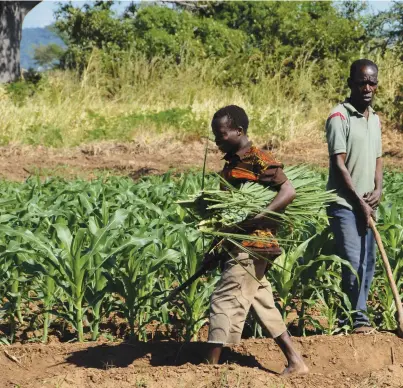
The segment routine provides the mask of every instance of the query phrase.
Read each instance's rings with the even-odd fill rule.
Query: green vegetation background
[[[99,140],[138,141],[139,137],[152,142],[160,135],[180,139],[193,139],[206,133],[212,113],[223,104],[235,103],[245,107],[252,121],[251,135],[260,140],[275,144],[293,138],[323,139],[323,123],[331,106],[347,96],[346,82],[350,62],[361,57],[369,57],[380,66],[380,85],[375,107],[381,114],[385,130],[402,130],[403,98],[402,49],[403,4],[396,3],[392,11],[374,16],[364,12],[361,3],[299,2],[201,2],[181,5],[130,7],[121,18],[113,14],[110,2],[99,2],[92,6],[74,7],[67,3],[60,7],[56,28],[66,44],[60,67],[40,75],[28,72],[24,81],[0,87],[0,142],[66,147]],[[192,275],[200,264],[205,248],[204,242],[184,211],[174,201],[201,189],[201,173],[174,177],[169,174],[145,178],[135,183],[126,178],[101,178],[93,182],[29,179],[23,184],[1,182],[0,232],[0,291],[4,297],[0,318],[9,325],[2,342],[19,339],[19,330],[31,331],[40,328],[43,341],[47,341],[48,327],[64,327],[76,331],[78,339],[97,338],[102,330],[101,322],[113,313],[124,317],[129,324],[131,336],[147,340],[147,323],[154,321],[168,328],[179,320],[184,338],[193,339],[204,322],[210,293],[218,276],[201,279],[180,296],[179,305],[159,308],[160,293],[176,286]],[[326,256],[331,239],[325,225],[308,225],[294,231],[293,241],[282,256],[286,270],[275,265],[268,275],[280,300],[284,319],[294,307],[298,313],[295,330],[302,335],[308,327],[313,333],[338,333],[337,318],[343,295],[340,290],[340,259],[319,260],[322,254]],[[379,226],[398,285],[402,290],[402,195],[401,174],[386,173],[384,199],[380,211]],[[370,299],[370,316],[376,326],[390,330],[396,327],[393,300],[382,265],[378,265]],[[261,335],[255,321],[249,324],[252,335]],[[39,308],[34,311],[28,307],[32,300]],[[324,184],[321,173],[316,178]]]
[[[0,88],[1,106],[0,143],[7,144],[16,142],[61,147],[101,140],[115,140],[130,141],[139,136],[156,136],[163,133],[179,139],[193,138],[206,131],[212,112],[226,103],[236,103],[245,107],[252,120],[252,136],[274,144],[297,136],[319,138],[329,109],[347,95],[346,81],[350,62],[361,57],[369,57],[380,66],[380,85],[374,108],[382,114],[383,128],[402,129],[403,115],[402,27],[403,4],[395,3],[391,11],[373,15],[367,12],[362,2],[209,2],[130,5],[122,16],[117,16],[111,9],[113,1],[75,7],[70,4],[61,4],[54,26],[67,46],[58,68],[39,76],[27,73],[24,81]],[[38,60],[53,62],[52,54],[60,56],[51,46]]]

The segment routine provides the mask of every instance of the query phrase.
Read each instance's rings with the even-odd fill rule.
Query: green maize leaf
[[[76,232],[76,233],[72,242],[71,249],[71,256],[77,259],[81,256],[81,251],[82,253],[83,249],[85,243],[85,239],[87,235],[87,230],[84,228],[79,228]]]
[[[67,250],[70,255],[71,253],[71,247],[73,239],[73,238],[67,226],[60,224],[55,224],[54,226],[56,230],[58,238],[61,240]]]
[[[53,265],[57,266],[58,261],[52,250],[49,247],[52,245],[48,242],[46,240],[42,235],[41,238],[35,236],[32,232],[27,230],[23,231],[17,230],[4,226],[0,226],[0,231],[10,236],[16,236],[20,237],[26,241],[33,243],[33,249],[37,248],[47,254],[46,257]]]
[[[18,218],[14,215],[10,214],[5,214],[0,216],[0,223],[6,223],[12,221],[10,220],[14,220]]]

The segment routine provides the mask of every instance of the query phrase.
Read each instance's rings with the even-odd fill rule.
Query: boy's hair
[[[241,127],[246,135],[249,124],[249,120],[247,115],[244,109],[238,106],[234,105],[228,105],[218,110],[213,116],[212,123],[216,120],[218,120],[224,117],[227,117],[229,121],[230,127],[234,129]]]
[[[373,61],[366,59],[360,59],[355,61],[351,64],[350,71],[350,78],[353,78],[357,71],[358,70],[362,67],[374,67],[378,72],[378,67]]]

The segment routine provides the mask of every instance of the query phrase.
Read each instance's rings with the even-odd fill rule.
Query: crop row
[[[176,326],[185,340],[193,340],[207,320],[209,297],[219,277],[218,270],[197,280],[173,302],[161,306],[161,301],[170,290],[194,274],[199,266],[210,240],[197,229],[195,220],[175,202],[198,192],[202,184],[202,173],[189,173],[174,176],[170,174],[148,177],[136,182],[126,178],[111,177],[88,181],[67,182],[56,178],[43,182],[34,177],[23,183],[0,182],[0,332],[3,342],[14,342],[22,331],[40,333],[35,340],[47,341],[49,330],[61,327],[75,332],[78,340],[96,339],[101,335],[107,335],[102,325],[112,317],[123,317],[128,326],[127,335],[142,340],[147,340],[147,326],[152,322],[169,329]],[[284,245],[284,251],[268,272],[280,311],[286,319],[290,311],[295,310],[298,316],[290,324],[302,335],[308,330],[330,334],[337,331],[336,314],[348,304],[340,288],[340,268],[342,261],[335,255],[332,238],[323,216],[322,221],[306,222],[290,231],[289,242]],[[402,174],[387,173],[385,177],[384,200],[379,211],[379,226],[399,289],[402,289],[403,257],[403,203]],[[379,261],[370,297],[370,315],[375,324],[386,329],[395,329],[393,298],[382,267]],[[311,172],[313,182],[319,190],[323,189],[323,175]],[[218,188],[218,177],[206,176],[206,188]],[[252,319],[247,322],[254,335],[261,335],[260,326]]]

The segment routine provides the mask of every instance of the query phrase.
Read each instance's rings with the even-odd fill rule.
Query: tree
[[[378,15],[382,27],[382,31],[383,35],[380,36],[384,39],[385,47],[392,47],[398,51],[401,55],[401,58],[403,61],[403,3],[396,2],[389,11],[383,12]]]
[[[34,59],[37,64],[38,65],[46,69],[50,68],[58,62],[59,62],[65,50],[59,45],[54,43],[51,43],[47,45],[40,45],[34,48]]]
[[[66,51],[61,60],[62,67],[83,69],[87,64],[93,50],[97,49],[107,56],[117,61],[129,51],[143,54],[150,59],[154,57],[168,57],[179,63],[185,58],[190,59],[211,57],[218,58],[231,55],[237,56],[245,51],[247,36],[243,31],[236,31],[213,19],[201,18],[189,12],[155,5],[151,5],[142,7],[134,4],[128,7],[123,17],[119,17],[110,9],[111,3],[96,2],[95,4],[75,8],[72,4],[62,5],[56,13],[57,19],[55,26],[59,34],[68,46]]]
[[[76,68],[82,70],[86,65],[94,49],[99,49],[109,54],[129,49],[134,39],[133,34],[133,28],[129,20],[123,20],[117,16],[111,8],[113,1],[104,2],[100,0],[92,4],[85,4],[79,7],[74,6],[70,3],[61,5],[56,14],[56,22],[54,27],[58,34],[68,47],[61,60],[61,66],[65,68]]]
[[[138,10],[133,20],[134,41],[136,49],[151,58],[157,56],[164,57],[169,56],[176,59],[177,63],[182,62],[182,57],[202,59],[208,57],[220,58],[231,55],[235,56],[245,51],[248,36],[243,32],[232,29],[221,23],[209,18],[200,18],[185,10],[180,12],[174,9],[158,6],[148,6]]]
[[[341,60],[349,61],[352,54],[355,54],[366,41],[365,32],[361,15],[362,6],[350,1],[340,5],[336,2],[306,1],[215,1],[201,2],[179,1],[173,1],[178,9],[186,9],[201,17],[214,19],[226,25],[231,29],[244,31],[250,37],[250,43],[261,50],[266,55],[271,55],[284,59],[298,56],[303,52],[311,51],[311,59],[319,60],[336,56]]]
[[[20,66],[20,46],[22,30],[22,24],[25,17],[40,1],[1,1],[0,4],[0,66],[0,83],[13,82],[20,78],[21,73]]]

